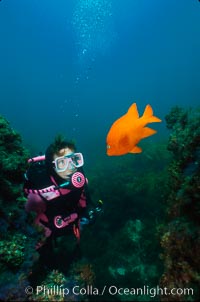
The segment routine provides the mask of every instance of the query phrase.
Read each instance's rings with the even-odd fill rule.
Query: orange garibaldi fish
[[[115,156],[122,155],[129,153],[141,153],[142,149],[136,145],[143,139],[156,133],[157,131],[145,126],[149,123],[157,122],[161,122],[161,120],[153,115],[153,111],[151,106],[147,105],[144,112],[142,117],[139,116],[136,103],[133,103],[128,110],[127,113],[115,121],[112,125],[107,135],[106,141],[107,145],[107,155],[111,156]]]

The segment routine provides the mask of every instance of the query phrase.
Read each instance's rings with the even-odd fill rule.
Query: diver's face
[[[66,160],[63,158],[63,161],[62,158],[63,157],[65,157],[65,156],[70,157],[70,155],[74,153],[74,150],[67,147],[60,150],[59,151],[59,152],[54,154],[53,159],[56,160],[57,158],[61,158],[59,161],[59,166],[60,170],[64,170],[65,171],[60,171],[56,169],[55,168],[55,173],[56,171],[57,175],[64,179],[68,179],[70,175],[77,171],[77,168],[73,166],[70,162],[66,165]],[[66,166],[66,170],[65,168],[65,164]]]

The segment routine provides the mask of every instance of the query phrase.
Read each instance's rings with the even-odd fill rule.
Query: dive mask
[[[70,154],[63,156],[55,158],[55,160],[51,163],[54,163],[56,172],[63,172],[67,170],[67,169],[76,168],[82,167],[84,163],[83,157],[82,153],[70,153]]]

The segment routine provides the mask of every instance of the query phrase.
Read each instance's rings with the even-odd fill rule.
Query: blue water
[[[155,115],[163,119],[172,106],[179,105],[186,107],[199,105],[200,97],[199,83],[200,75],[200,2],[196,0],[170,0],[166,1],[154,0],[149,1],[145,0],[36,0],[32,1],[22,0],[1,0],[0,5],[0,114],[4,115],[15,129],[21,133],[24,143],[37,152],[44,151],[57,133],[63,133],[66,137],[75,139],[80,150],[88,154],[93,154],[98,150],[105,153],[105,140],[107,132],[114,120],[126,112],[128,108],[133,102],[137,103],[141,115],[147,103],[151,104],[154,110]],[[162,124],[154,124],[153,128],[158,130],[158,134],[148,139],[153,142],[167,134],[164,121]]]

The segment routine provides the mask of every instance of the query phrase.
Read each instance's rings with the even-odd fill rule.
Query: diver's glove
[[[100,200],[98,202],[97,208],[96,206],[94,209],[89,210],[87,217],[82,217],[80,220],[80,225],[82,226],[94,223],[94,222],[99,214],[102,212],[103,208],[103,202],[104,201]]]
[[[95,220],[93,219],[96,218],[97,214],[99,214],[102,210],[103,205],[103,201],[101,200],[99,200],[98,203],[97,207],[89,211],[88,216],[89,214],[89,219],[91,220]]]
[[[95,208],[90,210],[88,214],[90,222],[90,224],[94,223],[99,214],[102,212],[103,208],[103,201],[101,200],[99,200],[96,207]]]

